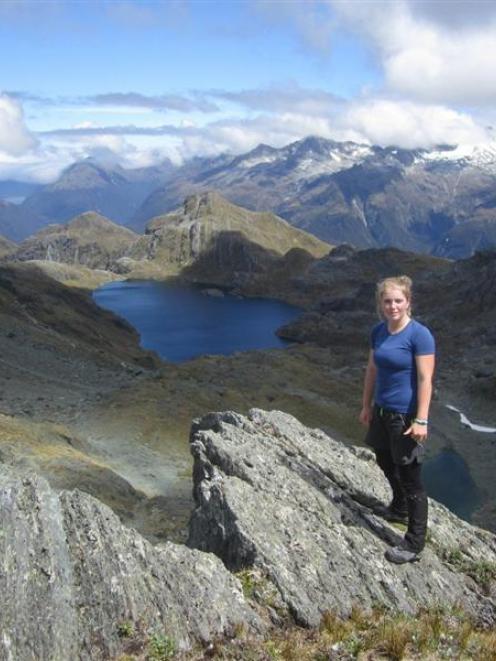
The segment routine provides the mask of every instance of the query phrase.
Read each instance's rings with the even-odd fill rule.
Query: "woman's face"
[[[381,310],[386,320],[398,322],[402,321],[409,316],[410,306],[410,302],[401,289],[394,287],[389,287],[384,290],[381,299]]]

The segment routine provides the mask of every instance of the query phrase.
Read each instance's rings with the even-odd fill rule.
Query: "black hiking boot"
[[[376,507],[375,506],[373,510],[376,515],[391,523],[399,523],[408,524],[408,512],[405,510],[399,510],[391,505],[381,505]]]

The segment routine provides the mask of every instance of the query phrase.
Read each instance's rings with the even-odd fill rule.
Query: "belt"
[[[382,417],[401,414],[399,415],[408,415],[406,414],[400,413],[400,412],[387,409],[376,404],[375,405],[375,409],[380,417]]]

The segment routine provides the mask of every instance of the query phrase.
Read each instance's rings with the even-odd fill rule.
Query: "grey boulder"
[[[349,614],[354,605],[366,608],[380,605],[413,613],[421,606],[461,605],[483,624],[492,625],[496,620],[496,601],[488,586],[481,587],[464,568],[496,562],[496,536],[460,520],[441,505],[431,501],[429,541],[421,562],[399,566],[390,564],[384,557],[385,550],[400,541],[403,532],[373,514],[373,505],[390,499],[385,481],[369,449],[346,447],[318,430],[306,428],[293,417],[278,411],[266,412],[254,408],[247,417],[231,412],[210,414],[195,422],[192,429],[191,446],[194,457],[194,494],[197,505],[190,523],[189,546],[218,554],[232,571],[252,566],[267,577],[298,622],[307,625],[317,625],[325,611],[334,610],[344,615]]]
[[[238,624],[256,631],[262,628],[261,622],[244,600],[241,585],[215,556],[170,543],[154,547],[133,530],[124,527],[110,509],[90,496],[79,491],[55,493],[45,480],[34,475],[18,476],[2,465],[0,472],[0,589],[3,598],[0,613],[0,659],[16,661],[64,661],[75,659],[93,660],[115,658],[122,652],[122,630],[140,629],[150,637],[154,635],[167,636],[178,650],[191,647],[195,641],[208,640],[233,630]]]

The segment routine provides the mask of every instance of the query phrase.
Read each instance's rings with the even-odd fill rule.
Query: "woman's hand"
[[[428,430],[427,425],[423,425],[413,422],[405,431],[403,435],[411,435],[412,439],[419,443],[423,443],[427,440],[428,434]]]
[[[361,411],[359,416],[359,420],[361,424],[365,426],[369,426],[372,420],[373,410],[373,406],[371,405],[369,406],[364,406]]]

